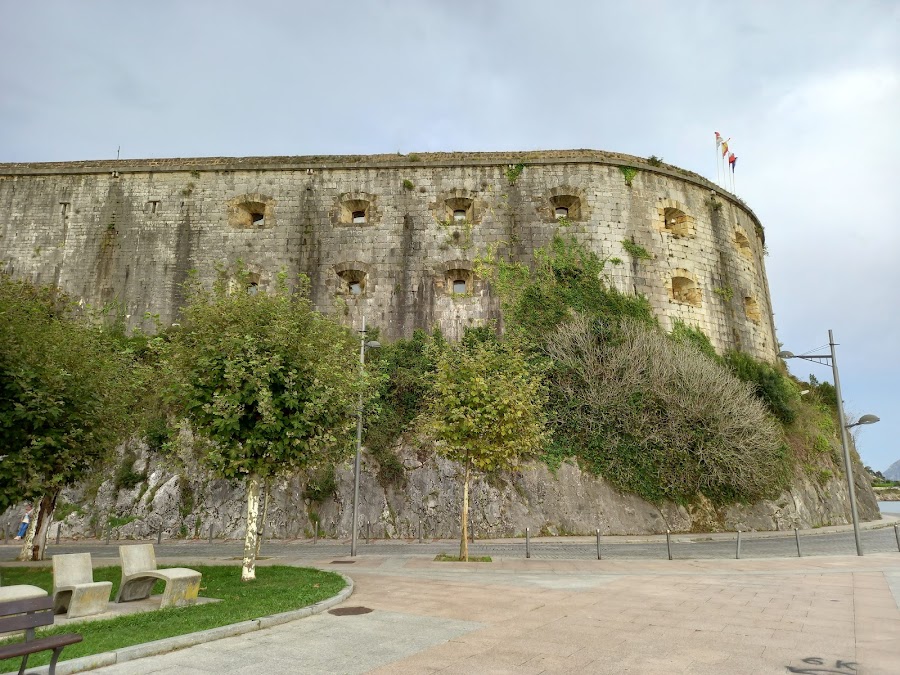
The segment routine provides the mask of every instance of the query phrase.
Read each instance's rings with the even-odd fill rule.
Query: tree
[[[470,475],[473,468],[484,471],[513,467],[521,457],[535,452],[544,440],[544,407],[547,395],[539,373],[533,371],[523,354],[509,345],[490,340],[465,341],[461,344],[445,347],[438,359],[427,415],[430,427],[440,443],[439,452],[464,466],[463,495],[461,509],[460,560],[468,560],[467,541]]]
[[[35,287],[27,282],[0,275],[0,446],[5,456],[0,464],[0,510],[23,499],[36,500],[32,522],[19,559],[43,559],[47,535],[60,490],[86,477],[107,459],[129,432],[138,380],[134,358],[120,330],[104,327],[104,323],[76,315],[67,298],[51,287]]]
[[[258,535],[257,525],[261,483],[284,472],[330,465],[349,457],[355,398],[361,384],[355,354],[356,342],[348,330],[315,312],[306,296],[307,281],[302,278],[299,292],[290,293],[283,276],[270,294],[245,285],[247,275],[239,270],[236,283],[221,279],[210,292],[195,284],[190,290],[181,325],[170,331],[160,345],[164,374],[164,397],[195,433],[211,442],[200,459],[216,473],[226,479],[247,478],[247,516],[242,581],[254,580]]]

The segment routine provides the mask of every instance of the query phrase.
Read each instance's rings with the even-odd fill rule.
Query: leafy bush
[[[679,320],[676,320],[670,336],[676,343],[690,346],[717,362],[721,363],[722,359],[718,355],[708,336],[698,327],[690,326]]]
[[[169,426],[167,420],[164,416],[155,416],[148,421],[144,430],[144,438],[150,452],[159,452],[163,450],[169,442],[172,435],[172,431]]]
[[[518,164],[511,166],[505,171],[505,175],[510,185],[515,184],[515,183],[525,168],[525,164],[519,163]]]
[[[392,449],[396,441],[423,409],[429,389],[428,377],[435,367],[434,359],[435,345],[444,343],[439,333],[432,336],[417,329],[410,340],[399,340],[383,347],[372,354],[370,363],[377,369],[381,376],[376,405],[365,414],[364,443],[379,463],[379,477],[384,485],[401,479],[406,471]]]
[[[333,466],[328,466],[311,472],[308,479],[304,493],[305,497],[315,502],[321,502],[335,494],[337,487],[335,472]]]
[[[701,493],[718,503],[754,500],[773,495],[786,484],[790,474],[790,463],[778,426],[749,388],[726,369],[691,346],[674,342],[655,328],[627,319],[613,331],[601,330],[585,316],[578,316],[558,328],[547,348],[555,363],[551,379],[559,397],[556,402],[556,427],[569,441],[571,449],[585,465],[621,489],[631,491],[651,501],[666,499],[686,501]]]
[[[633,179],[638,173],[638,169],[633,167],[620,166],[619,168],[623,175],[627,186],[631,187]]]
[[[795,407],[799,398],[799,393],[788,377],[780,372],[772,365],[758,360],[743,352],[729,351],[725,356],[725,363],[738,378],[753,385],[755,393],[766,405],[770,411],[783,423],[790,424],[796,417]]]
[[[607,285],[603,272],[606,262],[574,239],[566,239],[557,235],[548,245],[536,251],[534,268],[497,259],[479,261],[478,272],[484,277],[490,279],[499,292],[507,331],[525,342],[540,348],[548,335],[576,310],[604,324],[616,324],[625,316],[647,324],[656,324],[649,301],[644,296],[626,295]]]
[[[809,387],[811,396],[816,400],[831,410],[836,416],[837,412],[837,397],[834,385],[826,381],[820,381],[811,373],[809,380]]]
[[[130,449],[125,451],[116,471],[114,478],[114,485],[117,490],[133,488],[146,479],[146,473],[138,472],[133,469],[134,464],[137,459],[137,455]]]

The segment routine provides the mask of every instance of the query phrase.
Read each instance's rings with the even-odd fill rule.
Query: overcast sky
[[[730,137],[737,156],[736,191],[756,211],[766,228],[769,276],[779,340],[795,354],[826,344],[828,328],[834,329],[847,409],[851,414],[878,413],[883,422],[861,429],[858,442],[864,462],[879,470],[900,459],[900,204],[896,200],[900,151],[900,3],[895,1],[603,2],[454,0],[358,2],[180,1],[130,2],[0,0],[0,163],[115,158],[118,145],[124,158],[594,148],[662,158],[715,179],[713,131]],[[830,368],[791,361],[794,374],[830,379]]]

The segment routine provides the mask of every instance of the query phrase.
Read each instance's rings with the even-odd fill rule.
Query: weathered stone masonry
[[[458,336],[464,327],[499,318],[498,301],[474,270],[475,259],[496,244],[513,259],[530,261],[534,250],[548,242],[557,230],[576,237],[602,256],[623,261],[606,266],[612,283],[621,290],[646,294],[666,329],[678,318],[705,331],[719,350],[736,347],[770,361],[775,358],[776,344],[763,258],[764,236],[759,220],[745,204],[700,176],[669,166],[653,167],[637,157],[583,150],[516,153],[443,153],[346,157],[204,158],[0,165],[0,269],[39,283],[56,283],[76,298],[94,306],[117,299],[125,306],[131,326],[152,327],[144,313],[158,315],[163,323],[175,321],[184,297],[180,286],[194,269],[207,284],[216,276],[216,265],[243,261],[251,273],[248,282],[264,291],[280,272],[309,274],[315,306],[357,325],[363,313],[389,340],[438,325],[449,336]],[[621,241],[632,241],[652,254],[651,260],[632,259]],[[629,186],[620,166],[639,169]]]

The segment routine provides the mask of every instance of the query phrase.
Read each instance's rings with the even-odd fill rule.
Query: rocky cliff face
[[[642,534],[701,531],[769,530],[814,527],[851,522],[847,486],[839,476],[820,482],[798,472],[791,490],[770,501],[717,508],[705,500],[685,507],[669,501],[656,506],[633,495],[620,493],[607,482],[565,462],[554,474],[543,463],[531,462],[516,471],[476,477],[471,490],[471,522],[477,537],[523,536],[526,527],[545,535],[592,534],[598,527],[604,534]],[[214,479],[196,467],[177,470],[141,455],[135,460],[134,471],[146,474],[146,480],[130,489],[116,489],[112,479],[104,481],[94,495],[88,487],[63,494],[65,505],[61,512],[64,537],[100,536],[104,523],[112,523],[112,538],[152,538],[161,527],[165,537],[207,537],[211,526],[215,537],[242,538],[245,508],[243,484]],[[360,532],[369,524],[373,538],[417,537],[420,522],[426,537],[455,537],[459,535],[460,467],[444,458],[405,446],[397,450],[406,470],[403,482],[381,485],[376,460],[364,455],[360,494]],[[353,474],[350,462],[336,470],[334,494],[317,503],[306,496],[306,477],[299,475],[277,481],[271,486],[265,525],[266,537],[287,538],[310,536],[316,519],[326,537],[350,537],[352,510]],[[864,480],[856,482],[860,519],[880,519],[874,492]],[[3,519],[18,517],[11,513]]]

